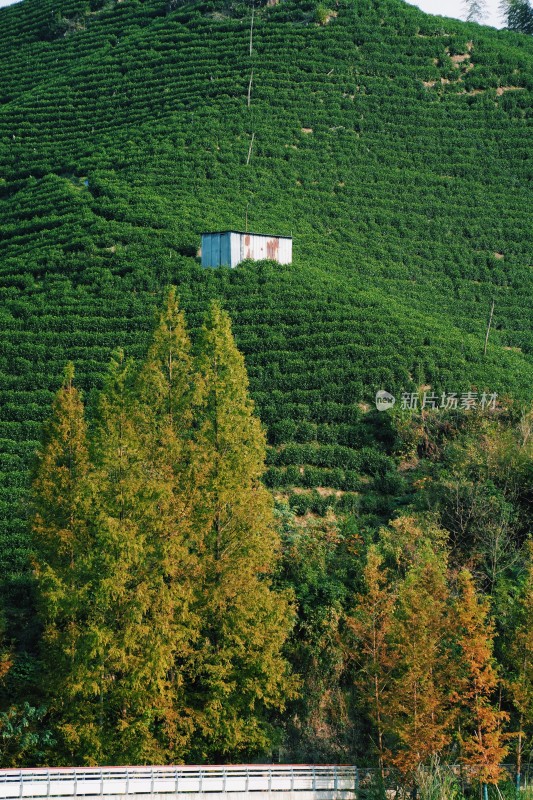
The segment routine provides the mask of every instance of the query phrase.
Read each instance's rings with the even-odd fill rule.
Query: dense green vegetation
[[[445,435],[430,429],[436,415],[423,414],[424,430],[417,430],[418,418],[391,420],[408,458],[423,438],[433,457],[418,465],[411,507],[377,530],[364,526],[362,516],[326,514],[322,521],[298,518],[280,503],[276,525],[271,494],[262,484],[267,441],[249,395],[244,359],[235,346],[227,313],[212,302],[194,348],[172,287],[141,364],[116,351],[90,414],[73,382],[74,368],[69,364],[44,427],[32,483],[30,532],[38,632],[26,654],[27,674],[20,674],[25,656],[4,642],[0,682],[9,705],[0,718],[3,763],[73,764],[228,761],[271,755],[276,746],[296,757],[376,760],[383,781],[422,786],[439,759],[460,761],[468,787],[499,784],[509,774],[502,766],[512,737],[518,781],[533,738],[533,544],[526,533],[530,519],[533,413],[524,414],[516,427],[502,414],[444,413]],[[496,619],[502,646],[495,651]]]
[[[264,466],[266,441],[249,396],[243,357],[235,347],[227,314],[215,303],[210,306],[196,351],[192,353],[184,318],[171,289],[143,365],[136,365],[119,351],[112,360],[92,426],[87,424],[84,405],[73,383],[74,369],[69,365],[46,426],[32,490],[32,547],[41,635],[39,645],[38,687],[48,710],[47,721],[54,743],[47,756],[55,763],[163,763],[172,761],[238,758],[267,749],[272,739],[271,710],[282,711],[298,685],[281,650],[294,621],[290,593],[272,591],[271,576],[281,553],[274,518],[272,497],[260,481]]]
[[[291,661],[308,676],[305,708],[295,708],[287,740],[302,758],[365,757],[365,731],[349,726],[337,737],[335,703],[346,701],[347,666],[335,648],[324,649],[323,619],[339,620],[350,607],[370,544],[380,528],[402,510],[438,513],[450,537],[453,564],[479,567],[479,581],[507,620],[509,598],[520,580],[531,499],[522,405],[531,401],[532,367],[531,93],[533,86],[533,40],[528,36],[427,16],[397,0],[339,0],[331,5],[287,0],[271,7],[256,2],[250,54],[251,4],[218,0],[26,0],[0,12],[0,539],[6,663],[16,654],[5,694],[16,698],[33,740],[17,717],[5,760],[11,762],[47,747],[39,689],[33,685],[36,628],[28,557],[27,492],[31,462],[67,360],[75,361],[77,381],[92,407],[113,348],[123,347],[127,357],[143,357],[156,308],[168,283],[176,284],[195,339],[209,301],[218,297],[231,315],[237,343],[245,357],[251,391],[270,443],[265,481],[277,498],[292,562],[278,579],[295,588],[301,612]],[[196,255],[201,230],[242,228],[247,208],[252,229],[294,234],[294,264],[246,263],[234,270],[202,270]],[[458,413],[420,416],[372,412],[375,390],[416,392],[423,387],[440,392],[498,392],[503,408],[495,416]],[[494,572],[494,556],[479,544],[488,525],[499,548],[498,530],[507,530],[505,567]],[[474,458],[471,451],[499,438],[508,443],[508,456]],[[492,299],[496,308],[486,356],[482,350]],[[337,687],[328,710],[318,698],[331,682]],[[460,493],[462,508],[474,509],[466,524],[452,501]],[[299,526],[308,511],[319,517],[303,535]],[[516,480],[506,481],[507,463],[516,467]],[[329,714],[332,735],[321,738]]]

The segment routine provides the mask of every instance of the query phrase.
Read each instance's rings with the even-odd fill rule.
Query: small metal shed
[[[258,260],[267,259],[275,260],[282,264],[290,264],[292,260],[292,237],[278,236],[249,232],[235,231],[202,233],[201,240],[201,263],[203,267],[216,267],[224,265],[234,267],[246,259]]]

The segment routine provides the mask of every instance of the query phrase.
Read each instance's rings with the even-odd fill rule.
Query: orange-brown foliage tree
[[[451,728],[453,713],[450,703],[450,652],[448,637],[449,592],[447,582],[447,567],[445,554],[434,551],[427,539],[398,589],[398,602],[392,634],[398,664],[391,687],[387,711],[389,728],[395,739],[395,752],[391,760],[404,776],[412,777],[419,766],[440,755],[451,740]]]
[[[348,628],[354,638],[350,655],[356,665],[356,686],[362,701],[368,712],[374,731],[374,743],[380,768],[383,775],[386,750],[385,740],[386,718],[386,709],[390,702],[392,674],[398,660],[397,652],[391,647],[390,636],[393,625],[393,614],[396,602],[396,591],[383,565],[383,557],[376,546],[370,546],[364,571],[364,593],[356,597],[354,611],[346,620]]]
[[[503,726],[509,715],[494,704],[493,699],[499,685],[499,678],[493,655],[494,624],[489,615],[489,601],[477,593],[472,574],[465,568],[458,575],[458,596],[455,603],[455,618],[457,687],[454,698],[459,715],[460,725],[458,737],[461,749],[460,760],[469,770],[476,781],[487,784],[496,784],[502,777],[501,765],[508,751],[503,738]]]

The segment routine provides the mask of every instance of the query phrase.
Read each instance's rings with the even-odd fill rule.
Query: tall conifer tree
[[[356,599],[356,611],[346,621],[356,636],[354,658],[358,667],[356,684],[363,697],[376,733],[379,766],[395,764],[406,777],[413,779],[417,767],[442,752],[449,741],[452,716],[449,697],[452,671],[450,667],[448,626],[449,594],[447,583],[447,553],[444,545],[445,533],[430,521],[407,516],[396,519],[388,528],[381,528],[379,545],[369,548],[364,575],[367,590]]]
[[[455,617],[454,636],[458,654],[455,662],[457,677],[457,689],[455,701],[460,714],[460,739],[462,763],[471,768],[474,778],[481,783],[490,784],[498,783],[502,776],[501,764],[509,748],[504,745],[502,727],[509,716],[493,704],[493,697],[499,683],[498,675],[492,653],[493,649],[494,625],[489,616],[489,601],[478,594],[471,573],[464,568],[458,575],[459,594],[455,606]]]
[[[167,492],[157,475],[139,429],[141,416],[134,390],[135,380],[133,366],[119,353],[112,361],[100,400],[94,434],[93,502],[95,513],[97,573],[95,583],[93,668],[100,669],[101,727],[102,756],[116,763],[163,762],[174,748],[174,737],[168,737],[173,701],[171,674],[175,649],[179,644],[175,621],[174,587],[166,580],[165,565],[161,556],[161,527],[168,519],[162,512],[160,497]]]
[[[86,653],[83,647],[83,633],[91,600],[91,568],[92,534],[88,519],[90,503],[89,459],[83,402],[73,384],[74,368],[69,364],[65,371],[64,381],[53,402],[51,417],[45,427],[32,491],[34,568],[39,590],[39,613],[43,629],[43,681],[64,753],[58,757],[76,760],[79,750],[93,745],[95,740],[94,720],[85,703],[78,702],[83,688]]]
[[[189,711],[184,706],[182,671],[192,652],[193,643],[198,637],[199,620],[194,609],[194,589],[198,576],[198,559],[193,547],[194,531],[194,511],[202,502],[195,466],[196,453],[192,444],[194,383],[192,369],[191,343],[186,328],[184,313],[180,310],[175,288],[170,287],[135,387],[136,399],[135,424],[140,440],[141,456],[143,463],[143,487],[137,502],[144,505],[143,527],[147,543],[145,567],[154,602],[150,618],[154,635],[158,630],[159,642],[152,645],[160,660],[159,666],[154,666],[154,674],[160,674],[165,663],[169,691],[164,693],[173,700],[166,705],[162,730],[172,758],[178,760],[184,757],[193,726]]]
[[[82,404],[73,384],[71,367],[56,398],[34,484],[34,535],[45,638],[44,658],[52,676],[48,690],[63,745],[57,758],[72,763],[141,763],[170,760],[227,758],[230,754],[256,752],[269,746],[272,731],[268,719],[270,711],[281,709],[296,685],[280,652],[293,622],[289,599],[271,590],[270,577],[280,551],[269,494],[259,481],[265,461],[265,439],[248,394],[244,362],[232,339],[228,316],[212,305],[193,360],[182,311],[171,288],[158,321],[146,358],[139,371],[118,352],[111,362],[88,442]]]
[[[192,540],[193,508],[199,504],[198,458],[193,443],[193,426],[194,376],[190,342],[183,313],[180,309],[175,289],[171,287],[167,295],[164,307],[160,314],[146,358],[142,365],[135,389],[137,401],[135,425],[139,434],[145,467],[145,493],[157,507],[160,519],[159,552],[169,576],[174,572],[175,579],[190,576],[193,568],[192,559],[185,566],[181,560]]]
[[[389,731],[397,738],[397,749],[393,761],[403,774],[413,777],[418,767],[440,754],[449,742],[452,717],[450,705],[450,675],[448,628],[449,591],[447,586],[446,557],[441,551],[436,553],[427,541],[417,555],[416,560],[399,586],[398,603],[392,634],[395,649],[398,655],[398,668],[390,687],[387,711]]]
[[[279,539],[274,526],[272,498],[260,482],[266,455],[265,437],[248,393],[248,381],[243,358],[233,340],[229,318],[216,302],[210,307],[199,338],[195,369],[197,379],[195,404],[195,478],[202,495],[194,514],[194,547],[201,565],[201,575],[196,587],[196,609],[202,620],[201,637],[191,666],[190,703],[195,709],[200,738],[195,758],[225,759],[232,755],[251,753],[268,747],[271,731],[268,721],[269,709],[281,709],[295,686],[280,651],[292,625],[292,613],[287,597],[271,589],[270,576],[279,555]]]
[[[365,592],[355,598],[355,611],[346,619],[348,628],[353,634],[355,641],[351,657],[356,663],[356,685],[362,701],[367,710],[374,729],[373,741],[378,758],[379,767],[383,779],[386,754],[386,745],[385,734],[393,671],[398,662],[398,655],[392,645],[391,638],[397,594],[397,590],[384,565],[384,559],[376,546],[370,546],[363,575]]]

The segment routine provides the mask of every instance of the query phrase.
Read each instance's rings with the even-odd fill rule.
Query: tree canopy
[[[273,591],[270,578],[280,556],[271,496],[260,482],[265,460],[265,436],[250,399],[244,362],[233,341],[228,315],[216,304],[211,304],[194,353],[174,289],[169,290],[144,361],[137,365],[118,352],[112,360],[91,424],[86,423],[83,400],[73,384],[74,370],[69,365],[46,428],[33,487],[34,562],[43,632],[42,656],[46,675],[46,698],[58,742],[52,757],[59,763],[139,763],[190,758],[205,761],[267,751],[275,736],[268,714],[283,708],[297,686],[281,650],[293,624],[289,592]]]

